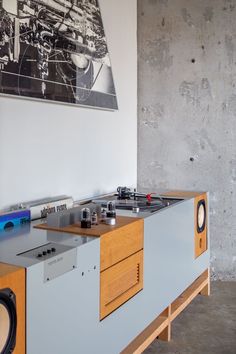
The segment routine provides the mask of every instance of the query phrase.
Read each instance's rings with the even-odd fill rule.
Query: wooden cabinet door
[[[133,255],[118,263],[102,272],[101,271],[100,292],[100,319],[102,319],[112,312],[125,302],[131,298],[143,288],[143,251],[141,250]]]
[[[144,219],[134,219],[133,222],[116,229],[112,230],[108,233],[101,236],[101,264],[100,266],[101,272],[126,258],[142,249],[143,249]]]

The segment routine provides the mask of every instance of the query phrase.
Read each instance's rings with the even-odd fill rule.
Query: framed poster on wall
[[[62,103],[96,108],[118,110],[117,99],[109,54],[98,0],[0,0],[0,94],[17,96],[23,98],[40,99],[48,102],[52,101]]]

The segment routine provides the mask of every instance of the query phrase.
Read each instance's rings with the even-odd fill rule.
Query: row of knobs
[[[56,248],[52,247],[52,248],[42,252],[43,253],[38,253],[37,257],[40,258],[44,256],[48,255],[52,253],[55,253],[56,252]]]

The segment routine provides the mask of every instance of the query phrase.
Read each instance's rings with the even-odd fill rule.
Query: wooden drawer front
[[[101,262],[100,267],[101,271],[102,271],[126,258],[142,249],[143,249],[143,236],[144,224],[143,219],[138,219],[131,223],[122,227],[105,234],[101,236]]]
[[[116,309],[125,302],[133,296],[143,288],[143,251],[139,251],[139,252],[131,256],[106,270],[101,272],[100,287],[100,319],[102,319]]]

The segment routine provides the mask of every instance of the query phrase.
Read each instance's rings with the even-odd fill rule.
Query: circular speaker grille
[[[12,353],[15,346],[16,338],[16,325],[17,323],[15,301],[15,296],[10,289],[0,290],[0,354]]]
[[[206,209],[205,200],[201,200],[198,202],[197,209],[197,229],[198,233],[200,233],[204,231],[206,224]]]
[[[4,348],[5,348],[6,344],[7,343],[10,331],[10,318],[9,313],[6,307],[0,303],[0,353],[2,353]]]

